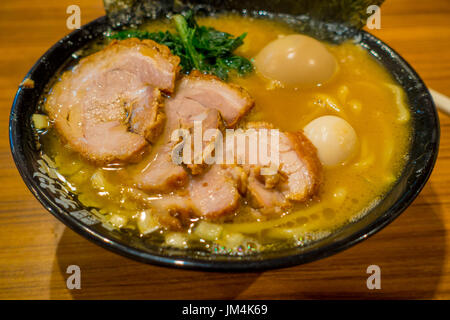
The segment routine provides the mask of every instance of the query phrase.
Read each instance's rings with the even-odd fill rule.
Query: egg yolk
[[[318,157],[323,165],[330,166],[342,164],[354,154],[357,144],[357,136],[355,131],[351,125],[348,122],[341,118],[336,116],[321,116],[323,117],[316,118],[304,127],[304,133],[316,148],[318,152]]]
[[[336,68],[336,62],[333,56],[322,43],[308,36],[297,34],[283,37],[273,41],[266,45],[256,56],[254,62],[257,71],[267,78],[278,81],[286,85],[314,85],[321,84],[329,80],[335,72]]]

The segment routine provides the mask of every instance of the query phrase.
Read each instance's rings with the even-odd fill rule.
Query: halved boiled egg
[[[261,74],[267,78],[278,81],[286,85],[314,85],[321,84],[329,80],[335,72],[337,64],[333,56],[321,42],[305,35],[293,34],[275,40],[266,45],[258,54],[255,58],[254,63],[256,68]]]

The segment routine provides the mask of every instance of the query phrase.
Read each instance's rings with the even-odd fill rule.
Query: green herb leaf
[[[249,60],[241,56],[233,54],[236,49],[244,43],[245,33],[237,37],[210,27],[198,26],[191,10],[183,15],[175,15],[173,19],[177,33],[163,32],[149,32],[132,29],[120,31],[108,36],[112,39],[124,40],[128,38],[149,39],[164,45],[168,46],[172,53],[180,57],[180,62],[183,72],[188,73],[193,69],[213,74],[224,80],[228,79],[230,72],[235,72],[240,76],[253,72],[253,65]]]

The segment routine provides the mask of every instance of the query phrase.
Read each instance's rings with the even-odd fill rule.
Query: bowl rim
[[[102,247],[125,257],[149,264],[185,269],[191,269],[207,271],[238,272],[258,271],[263,270],[288,267],[306,263],[330,256],[351,247],[375,234],[397,218],[414,200],[422,190],[429,178],[436,162],[439,148],[440,130],[438,114],[432,98],[425,84],[417,73],[397,52],[375,36],[361,29],[360,34],[378,43],[393,57],[404,65],[414,77],[418,84],[422,86],[424,97],[428,99],[432,106],[436,138],[432,145],[432,154],[427,162],[422,174],[418,178],[415,189],[405,198],[400,203],[396,202],[382,214],[373,221],[357,231],[338,240],[324,245],[307,252],[273,258],[249,261],[245,260],[241,261],[237,260],[230,261],[224,260],[202,260],[191,257],[183,257],[144,252],[136,248],[124,245],[113,239],[109,238],[90,228],[68,214],[62,214],[53,205],[48,197],[40,191],[38,185],[24,165],[25,159],[16,147],[21,142],[17,133],[19,125],[14,117],[19,101],[24,89],[19,87],[12,105],[9,122],[9,139],[11,152],[16,166],[27,187],[45,209],[71,229],[94,243]],[[39,66],[55,49],[76,36],[84,30],[107,23],[107,16],[101,16],[67,35],[57,42],[41,56],[23,79],[29,78]]]

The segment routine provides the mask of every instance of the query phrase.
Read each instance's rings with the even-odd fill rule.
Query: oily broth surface
[[[146,236],[159,242],[166,237],[165,245],[179,247],[191,247],[217,252],[239,253],[302,244],[306,241],[327,235],[335,229],[360,215],[387,191],[400,172],[407,155],[410,127],[404,112],[405,96],[388,73],[359,46],[349,42],[339,45],[326,45],[338,63],[338,71],[330,82],[318,87],[284,88],[263,78],[256,73],[243,78],[234,77],[230,79],[247,89],[257,103],[246,120],[251,121],[266,121],[283,131],[300,131],[309,121],[324,115],[335,115],[343,118],[351,124],[358,135],[359,145],[357,153],[344,165],[324,169],[324,179],[318,199],[295,207],[282,217],[258,222],[245,205],[232,219],[218,226],[207,224],[203,228],[214,232],[196,232],[196,222],[187,233],[154,232]],[[112,167],[100,169],[84,160],[62,143],[51,128],[41,139],[43,153],[54,159],[59,171],[67,180],[68,184],[84,205],[98,209],[98,216],[107,223],[139,233],[137,220],[144,207],[127,197],[123,183],[128,171],[142,170],[142,165],[131,165],[126,168]],[[273,21],[229,15],[215,18],[198,18],[199,25],[208,25],[235,35],[248,32],[243,46],[238,49],[238,54],[252,58],[269,42],[280,36],[295,33],[288,25]],[[150,31],[172,29],[166,21],[156,21],[142,27]],[[99,188],[95,183],[100,171],[103,185]],[[147,157],[155,157],[151,152]]]

